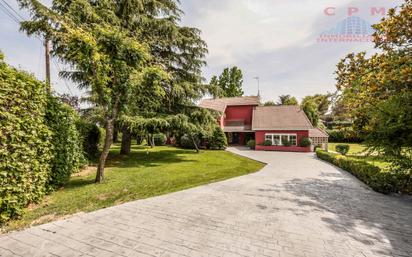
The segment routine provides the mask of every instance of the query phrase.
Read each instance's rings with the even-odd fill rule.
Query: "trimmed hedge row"
[[[31,203],[39,200],[46,194],[46,184],[49,179],[49,175],[51,170],[50,162],[53,158],[51,140],[52,132],[47,125],[45,117],[48,100],[45,85],[27,73],[19,71],[7,65],[0,56],[0,167],[0,223],[7,221],[12,217],[20,216],[22,213],[22,208]]]
[[[81,138],[77,129],[76,124],[80,118],[73,108],[68,105],[63,103],[56,98],[50,96],[48,103],[46,113],[46,121],[49,128],[51,129],[52,133],[51,141],[52,145],[53,158],[51,162],[51,172],[49,177],[48,186],[53,189],[59,188],[68,182],[72,173],[76,172],[87,163],[83,150]]]
[[[405,173],[399,172],[384,172],[378,167],[361,160],[350,158],[337,154],[330,153],[323,150],[317,150],[316,153],[319,158],[335,165],[349,172],[369,186],[374,190],[378,192],[386,194],[393,193],[399,193],[412,194],[412,174]]]
[[[78,114],[70,107],[48,93],[45,84],[39,81],[31,75],[11,67],[4,62],[0,52],[0,179],[0,224],[22,215],[23,209],[30,203],[37,202],[48,192],[65,184],[69,179],[71,174],[87,163],[84,152],[89,153],[88,146],[91,141],[90,136],[95,139],[96,135],[91,135],[96,128],[78,131],[76,125],[80,118]],[[97,143],[91,148],[96,151]]]

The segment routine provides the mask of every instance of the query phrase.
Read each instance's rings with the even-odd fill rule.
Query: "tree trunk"
[[[129,129],[125,128],[123,128],[122,131],[122,138],[121,149],[120,154],[123,155],[129,155],[131,151],[131,145],[132,135]]]
[[[113,124],[113,120],[107,120],[106,122],[105,129],[106,133],[103,150],[100,156],[99,161],[96,177],[95,181],[96,183],[100,183],[104,181],[104,170],[106,161],[112,144],[113,136],[113,131],[114,127]]]
[[[113,133],[113,143],[118,143],[118,138],[119,130],[118,126],[114,126]]]
[[[197,144],[195,140],[193,135],[191,134],[190,136],[195,147],[197,153],[199,153],[200,152]]]

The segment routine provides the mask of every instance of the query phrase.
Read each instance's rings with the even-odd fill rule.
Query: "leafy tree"
[[[273,101],[268,101],[264,103],[264,106],[276,106],[277,104]]]
[[[395,166],[401,170],[412,170],[412,162],[410,156],[412,156],[412,66],[412,0],[407,0],[398,8],[390,9],[387,16],[379,23],[374,25],[375,31],[374,38],[375,46],[379,51],[368,58],[366,53],[350,54],[337,65],[337,87],[342,95],[342,100],[350,111],[350,115],[354,120],[356,129],[362,132],[370,149],[383,151],[392,161]]]
[[[213,133],[210,144],[213,149],[225,149],[227,146],[228,145],[226,136],[224,132],[220,127],[216,127]]]
[[[222,74],[218,78],[215,76],[211,78],[210,85],[210,91],[214,98],[229,97],[238,97],[243,96],[244,93],[242,88],[243,84],[243,76],[242,72],[237,66],[230,68],[225,68]]]
[[[296,98],[289,95],[281,95],[280,97],[279,95],[279,100],[277,104],[278,105],[298,105],[298,102]]]
[[[196,69],[200,73],[200,68],[203,64],[203,60],[197,58],[195,63],[185,63],[185,56],[190,54],[197,57],[204,55],[206,47],[191,49],[194,44],[204,44],[204,42],[193,42],[191,35],[199,35],[199,31],[195,29],[182,27],[179,32],[183,36],[175,38],[164,38],[160,40],[152,35],[166,33],[172,36],[177,33],[166,21],[177,22],[181,12],[177,7],[176,1],[170,0],[125,0],[121,1],[105,0],[101,1],[83,0],[64,1],[60,0],[53,1],[53,7],[49,9],[36,0],[21,0],[22,6],[29,9],[32,14],[32,21],[22,23],[22,29],[29,34],[42,34],[52,42],[53,48],[52,53],[72,66],[75,71],[63,72],[63,76],[76,82],[83,88],[90,89],[90,99],[101,113],[106,132],[106,137],[102,153],[99,160],[96,182],[101,182],[104,178],[104,166],[113,138],[114,123],[125,110],[136,87],[143,85],[149,87],[160,88],[152,83],[135,82],[136,78],[145,78],[153,76],[153,72],[160,72],[159,76],[163,76],[163,72],[170,72],[178,85],[167,93],[174,96],[169,98],[170,102],[163,102],[165,106],[170,106],[172,99],[198,95],[199,91],[188,85],[199,78],[186,71]],[[183,50],[172,56],[167,53],[174,47],[168,42],[172,40],[180,45]],[[166,56],[163,60],[160,56]],[[166,61],[170,65],[164,65]]]
[[[305,113],[308,118],[314,127],[317,127],[319,124],[319,114],[318,112],[316,103],[312,100],[309,100],[302,102],[301,108]]]
[[[318,112],[320,116],[324,116],[327,112],[329,109],[331,102],[331,94],[324,94],[326,95],[321,94],[317,94],[312,96],[307,96],[301,101],[304,102],[309,101],[313,101],[314,105],[315,103],[317,107],[317,112]]]

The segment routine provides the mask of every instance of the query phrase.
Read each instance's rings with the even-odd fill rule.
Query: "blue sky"
[[[317,0],[180,0],[185,14],[182,21],[184,25],[196,27],[202,30],[202,36],[208,44],[209,53],[206,59],[208,64],[204,69],[204,76],[208,79],[213,75],[220,74],[224,67],[238,66],[244,71],[244,90],[246,95],[253,95],[257,93],[257,82],[253,78],[259,75],[263,100],[273,100],[282,94],[290,94],[300,98],[310,94],[333,92],[335,88],[334,74],[336,63],[349,52],[368,51],[373,52],[372,42],[318,43],[317,39],[322,32],[335,28],[337,24],[351,15],[359,17],[369,23],[376,23],[382,16],[372,10],[386,9],[400,4],[402,1],[372,0],[339,0],[333,1]],[[44,81],[44,57],[42,43],[36,38],[29,38],[19,30],[19,25],[13,21],[0,10],[0,49],[6,56],[6,61],[15,66],[33,73],[40,79]],[[71,82],[58,79],[58,67],[53,62],[52,67],[52,82],[55,91],[62,93],[81,94]],[[17,9],[16,0],[4,0]],[[28,17],[27,13],[18,11],[24,17]]]

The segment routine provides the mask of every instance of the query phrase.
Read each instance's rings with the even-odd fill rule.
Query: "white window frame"
[[[283,146],[282,137],[283,136],[287,136],[289,142],[290,140],[291,142],[290,138],[291,136],[295,136],[296,138],[296,143],[291,145],[293,146],[297,146],[298,141],[298,137],[297,134],[289,133],[265,133],[265,141],[268,140],[272,141],[272,145],[275,146]],[[279,137],[279,144],[275,144],[275,143],[274,136]]]

